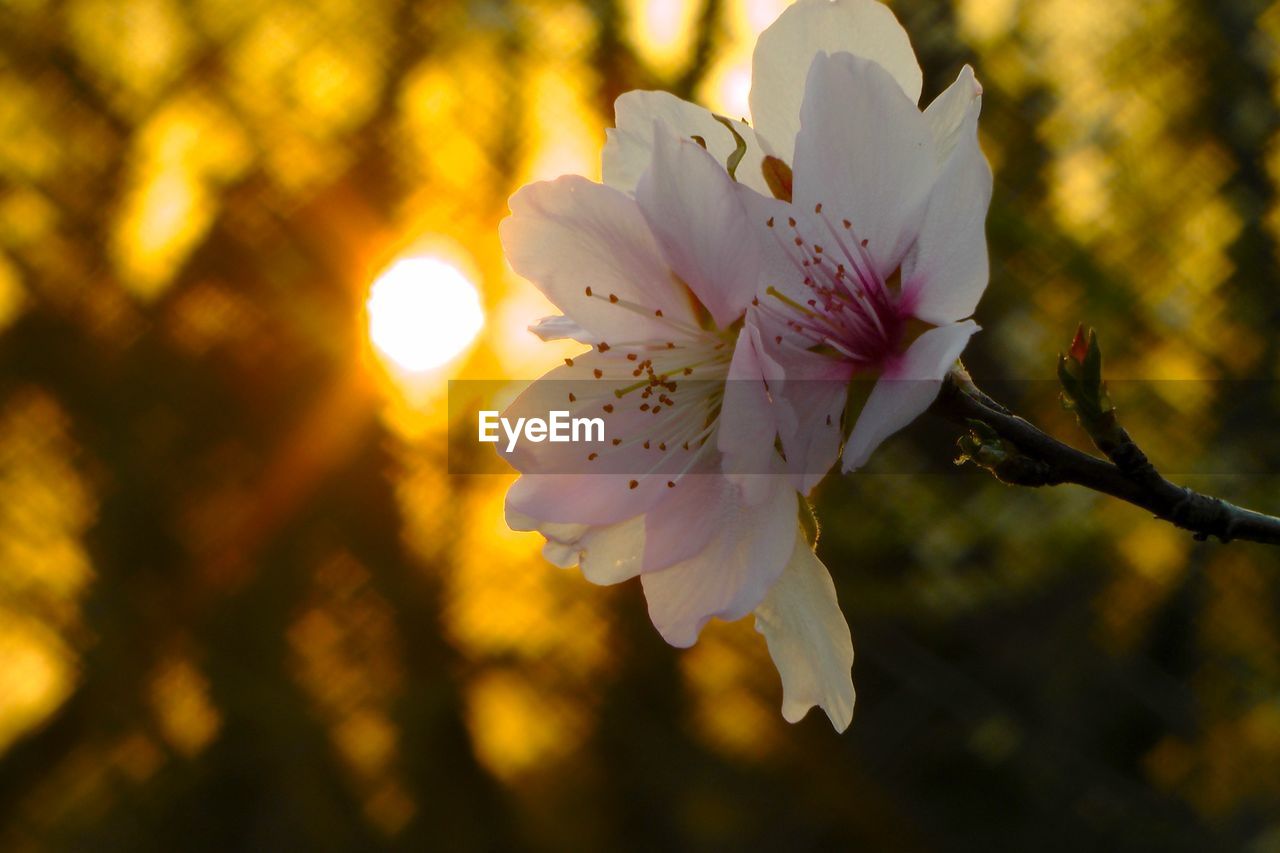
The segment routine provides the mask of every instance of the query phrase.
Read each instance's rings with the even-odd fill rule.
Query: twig
[[[977,463],[1008,484],[1037,487],[1072,483],[1119,499],[1152,512],[1156,517],[1193,533],[1198,541],[1214,537],[1225,543],[1234,539],[1280,545],[1280,518],[1259,513],[1169,482],[1158,472],[1124,430],[1116,424],[1103,440],[1089,432],[1112,461],[1101,459],[1064,444],[991,399],[976,386],[962,367],[949,374],[933,407],[935,412],[970,427],[970,435],[961,440],[962,459]]]

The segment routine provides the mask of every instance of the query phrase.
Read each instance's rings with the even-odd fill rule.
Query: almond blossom
[[[508,522],[514,529],[537,530],[548,539],[543,553],[558,566],[579,565],[588,581],[610,585],[640,575],[652,622],[671,645],[690,646],[711,617],[733,621],[754,611],[784,683],[784,716],[794,722],[816,703],[840,731],[850,723],[854,700],[851,678],[852,644],[829,577],[797,523],[798,496],[786,476],[763,473],[741,480],[725,477],[718,438],[735,427],[721,416],[725,384],[746,310],[756,292],[760,269],[755,237],[738,188],[722,166],[695,140],[678,138],[658,119],[649,134],[649,159],[629,193],[572,176],[526,187],[514,195],[500,233],[509,262],[564,312],[533,327],[544,338],[568,337],[593,347],[535,382],[503,416],[546,413],[552,405],[578,415],[604,416],[608,441],[598,450],[572,444],[523,444],[505,455],[522,474],[507,495]],[[778,468],[771,458],[762,472]]]
[[[978,327],[970,318],[988,282],[988,263],[984,227],[993,181],[976,136],[982,91],[969,68],[923,112],[914,105],[919,86],[904,87],[902,77],[874,60],[844,52],[817,54],[809,68],[795,142],[791,196],[779,199],[743,194],[761,240],[773,247],[763,259],[765,271],[736,354],[730,378],[758,380],[758,387],[736,382],[726,411],[768,412],[757,432],[778,437],[799,490],[807,493],[842,453],[844,471],[861,468],[883,440],[912,421],[933,402],[944,378]],[[733,470],[747,470],[771,454],[760,437],[726,436],[720,442]],[[851,404],[850,381],[875,380],[862,406]]]
[[[923,113],[917,107],[923,78],[908,36],[890,10],[875,0],[798,0],[761,34],[753,54],[750,104],[754,125],[733,121],[663,92],[629,92],[620,97],[604,154],[604,182],[625,190],[633,189],[651,154],[653,121],[660,120],[682,136],[699,140],[745,190],[754,226],[776,228],[756,239],[772,248],[761,261],[766,275],[742,336],[730,378],[764,380],[767,386],[753,391],[748,382],[731,382],[728,409],[736,415],[750,413],[756,428],[720,436],[729,471],[756,472],[769,462],[777,435],[798,489],[807,495],[844,449],[844,470],[860,468],[883,440],[913,420],[931,404],[944,376],[978,326],[968,319],[987,283],[987,258],[983,225],[991,191],[991,174],[975,138],[981,90],[969,66]],[[859,412],[846,412],[847,385],[853,379],[879,380]]]

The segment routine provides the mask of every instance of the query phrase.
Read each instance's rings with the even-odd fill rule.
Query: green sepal
[[[730,177],[736,181],[736,170],[744,157],[747,149],[747,143],[740,133],[735,128],[731,120],[715,113],[713,118],[725,126],[732,135],[735,141],[735,150],[731,153],[726,162],[726,168]]]

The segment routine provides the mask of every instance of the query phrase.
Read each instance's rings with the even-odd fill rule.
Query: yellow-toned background
[[[934,460],[923,475],[870,474],[825,485],[823,547],[857,643],[858,715],[841,738],[818,715],[793,728],[780,720],[778,681],[750,624],[714,625],[690,652],[667,649],[648,625],[637,584],[601,590],[540,560],[537,537],[506,531],[500,510],[507,479],[446,473],[446,379],[531,377],[566,353],[523,331],[548,305],[505,267],[495,233],[509,194],[523,183],[572,171],[594,177],[613,98],[629,88],[666,88],[734,115],[744,114],[751,44],[782,2],[214,0],[8,0],[0,3],[0,850],[656,848],[747,845],[799,849],[1280,850],[1280,559],[1260,546],[1198,544],[1136,511],[1077,491],[1013,492],[976,473],[943,475],[953,433],[924,424],[884,448],[882,472]],[[1280,7],[1255,0],[955,0],[894,3],[919,48],[930,99],[969,61],[986,87],[982,140],[998,179],[990,223],[994,275],[968,361],[979,376],[1044,380],[1079,319],[1100,328],[1113,377],[1193,381],[1145,384],[1129,425],[1154,454],[1232,498],[1280,510],[1280,441],[1268,425],[1278,394],[1263,382],[1244,395],[1217,380],[1280,377],[1279,179]],[[442,346],[458,315],[436,279],[411,281],[409,350],[453,359],[415,374],[370,342],[365,304],[371,283],[399,257],[442,258],[478,288],[486,325],[464,350]],[[1025,392],[1030,414],[1068,435],[1067,419],[1043,388]]]

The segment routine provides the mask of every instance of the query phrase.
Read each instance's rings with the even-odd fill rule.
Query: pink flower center
[[[761,304],[762,309],[784,323],[792,336],[778,335],[775,344],[828,353],[853,364],[858,371],[878,371],[901,350],[909,314],[903,307],[898,289],[880,275],[863,239],[859,239],[849,219],[834,224],[818,203],[812,219],[799,225],[794,217],[787,220],[788,236],[770,219],[767,224],[776,231],[781,247],[797,272],[802,287],[788,287],[785,293],[772,285],[766,290],[770,298]],[[825,232],[816,240],[801,232],[801,227]]]

